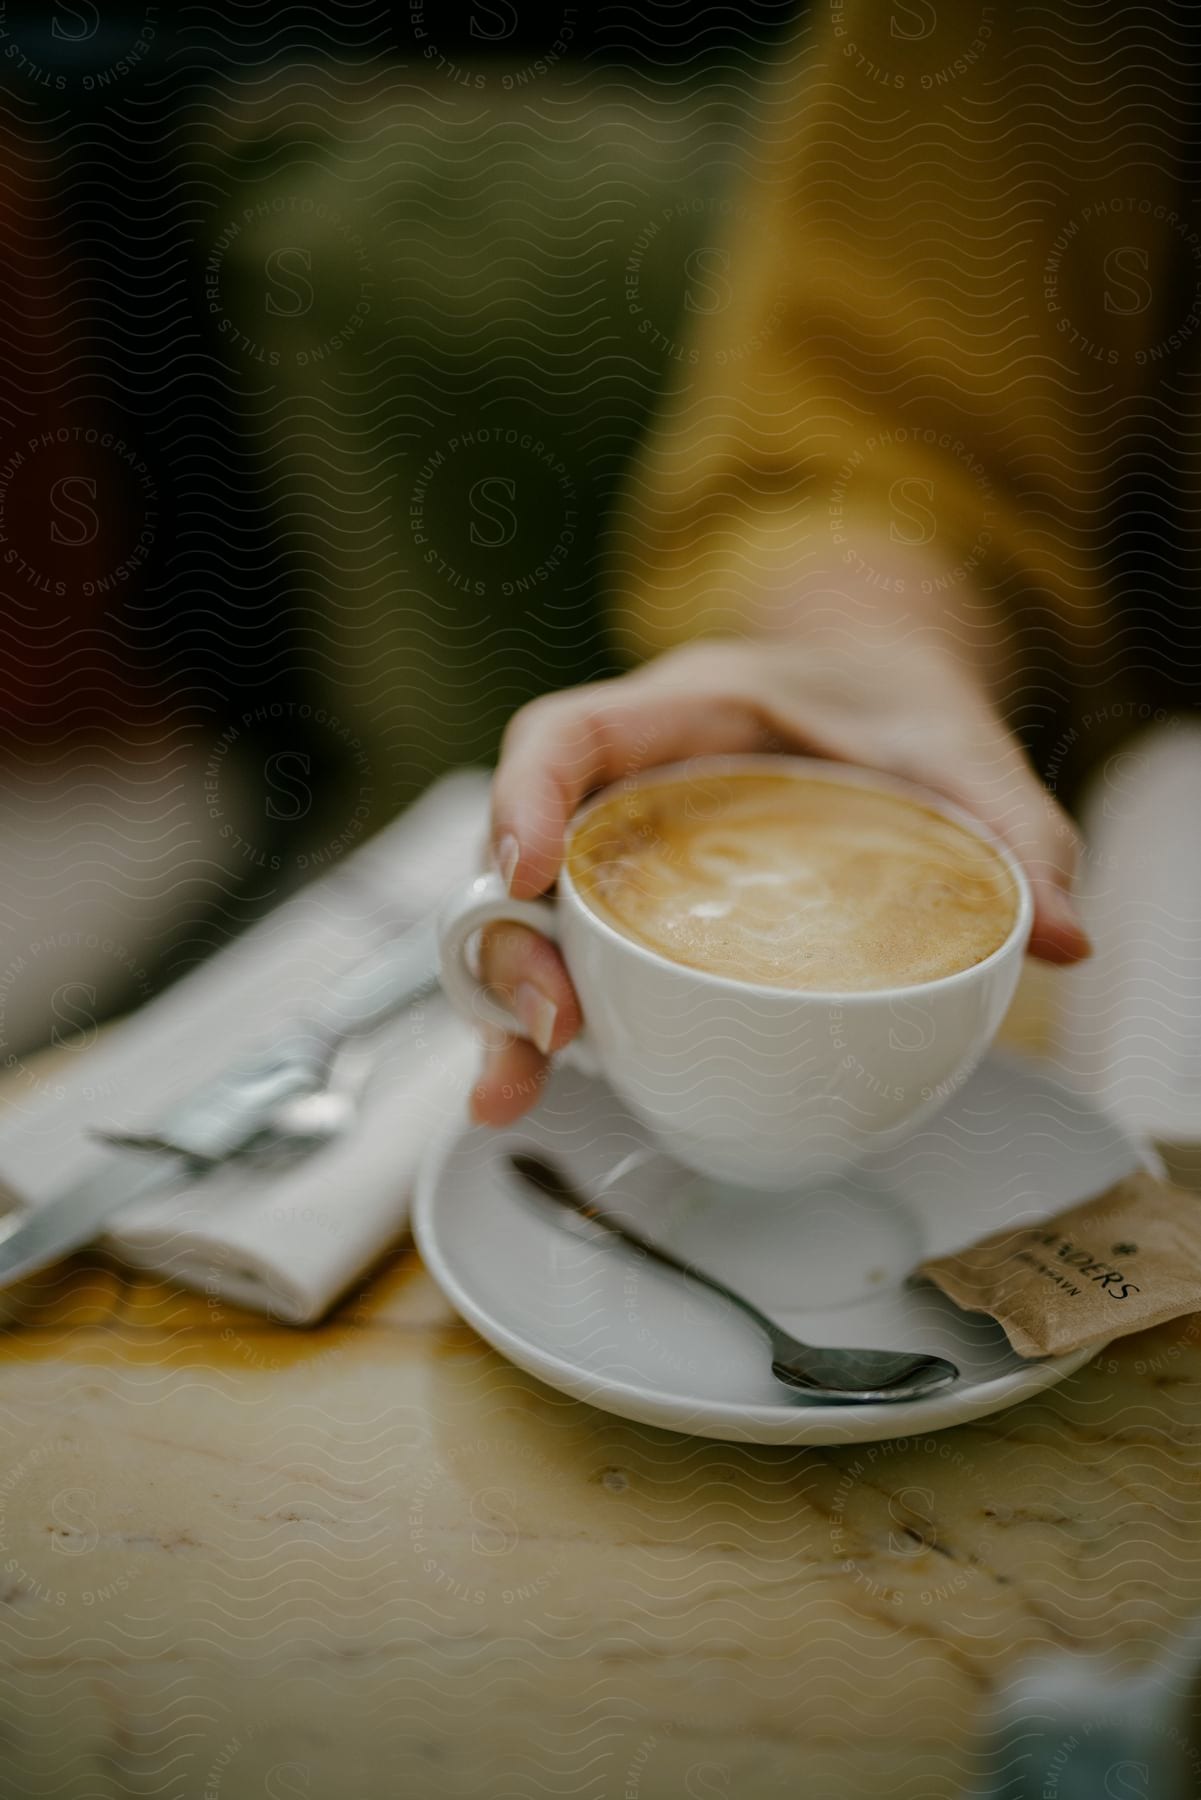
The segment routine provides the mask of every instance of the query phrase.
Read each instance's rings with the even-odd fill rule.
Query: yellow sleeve
[[[1070,29],[1052,7],[932,6],[920,0],[815,0],[814,21],[762,83],[762,135],[751,172],[729,209],[735,228],[685,306],[691,326],[683,372],[635,466],[613,539],[618,631],[637,657],[699,634],[786,629],[800,594],[851,607],[874,590],[902,613],[962,635],[1015,608],[1082,648],[1103,626],[1115,444],[1138,425],[1140,398],[1193,329],[1171,272],[1201,264],[1201,243],[1175,207],[1182,90],[1165,33],[1130,39],[1111,8],[1073,11]],[[932,579],[912,575],[913,551],[938,568]]]

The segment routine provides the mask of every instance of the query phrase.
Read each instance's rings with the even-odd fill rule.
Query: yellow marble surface
[[[90,1800],[155,1794],[169,1800],[775,1800],[960,1796],[978,1774],[981,1725],[996,1681],[1036,1647],[1103,1649],[1145,1658],[1201,1606],[1201,1318],[1184,1320],[1106,1352],[1051,1396],[938,1437],[823,1451],[727,1446],[628,1424],[554,1393],[514,1370],[456,1321],[409,1249],[398,1252],[319,1330],[300,1334],[82,1256],[24,1287],[18,1320],[0,1340],[0,1794]],[[1046,986],[1026,988],[1008,1036],[1037,1041]]]

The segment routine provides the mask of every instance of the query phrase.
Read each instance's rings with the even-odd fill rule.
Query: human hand
[[[493,857],[514,896],[529,899],[545,892],[558,875],[567,824],[585,795],[637,771],[702,755],[773,751],[810,754],[903,777],[941,794],[973,814],[1010,845],[1030,878],[1035,908],[1030,953],[1051,963],[1072,963],[1090,949],[1069,894],[1078,841],[1072,824],[1036,776],[972,670],[960,659],[923,642],[839,644],[705,640],[668,653],[628,676],[539,698],[515,715],[506,733],[491,796]],[[581,1026],[580,1006],[559,953],[546,939],[520,925],[491,927],[480,952],[483,977],[512,1011],[519,1037],[490,1039],[472,1107],[477,1120],[499,1126],[521,1115],[537,1098],[552,1053],[564,1048]]]

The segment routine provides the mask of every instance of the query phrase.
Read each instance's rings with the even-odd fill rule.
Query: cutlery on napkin
[[[486,826],[487,776],[469,770],[445,778],[375,838],[105,1037],[94,1050],[53,1061],[43,1082],[35,1068],[0,1123],[0,1181],[34,1207],[105,1165],[97,1132],[151,1133],[167,1109],[304,1018],[327,1021],[371,945],[381,945],[432,913],[443,893],[478,867]],[[353,1129],[299,1160],[275,1169],[236,1161],[132,1203],[114,1218],[102,1241],[118,1256],[218,1297],[298,1325],[316,1320],[403,1229],[415,1167],[431,1135],[463,1112],[475,1062],[471,1034],[437,998],[419,1001],[352,1049],[372,1062]]]

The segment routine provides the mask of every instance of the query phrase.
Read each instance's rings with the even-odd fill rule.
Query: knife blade
[[[182,1155],[163,1156],[150,1166],[139,1151],[116,1151],[105,1157],[103,1167],[54,1195],[51,1199],[0,1218],[0,1289],[46,1267],[67,1254],[95,1240],[111,1217],[136,1199],[175,1188],[181,1180],[201,1174],[192,1158]]]

